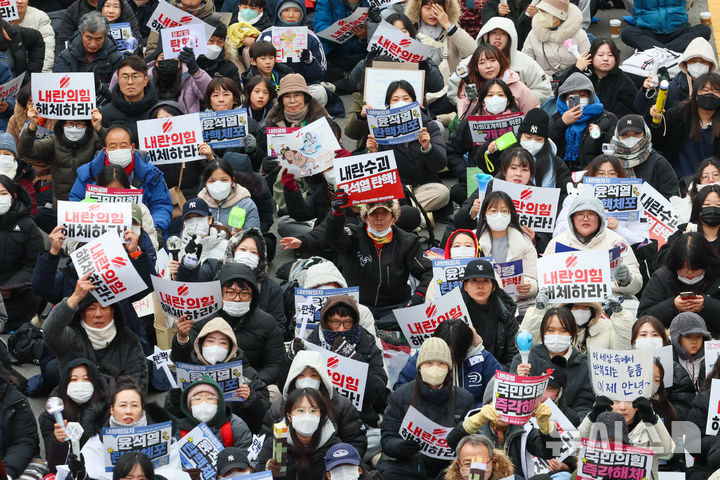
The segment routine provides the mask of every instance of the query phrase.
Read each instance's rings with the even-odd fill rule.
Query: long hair
[[[411,38],[415,38],[417,34],[417,29],[410,19],[405,15],[401,13],[392,13],[384,20],[392,25],[398,20],[402,22],[405,28],[408,32],[408,34]]]
[[[689,100],[690,110],[690,114],[689,123],[690,121],[689,139],[695,142],[700,142],[702,134],[702,128],[698,111],[697,98],[699,90],[709,84],[712,88],[720,90],[720,74],[714,72],[710,72],[702,75],[695,80]],[[720,107],[713,114],[710,134],[712,142],[720,136]]]
[[[104,167],[96,179],[97,185],[105,187],[114,181],[118,181],[125,189],[131,188],[129,178],[123,167],[115,164],[109,164]]]
[[[113,480],[120,480],[128,476],[135,466],[139,465],[145,476],[146,480],[155,480],[155,474],[154,467],[148,456],[141,452],[137,451],[131,451],[121,456],[113,470]]]
[[[181,92],[182,84],[181,80],[182,76],[182,64],[178,61],[179,64],[176,76],[172,79],[163,79],[159,73],[158,68],[158,63],[166,60],[157,60],[152,72],[153,84],[157,92],[158,100],[170,100],[177,101]],[[166,59],[169,60],[177,60],[175,59]]]
[[[696,224],[700,223],[700,214],[704,203],[707,198],[711,193],[715,193],[720,196],[720,185],[709,185],[699,190],[699,191],[692,200],[692,206],[689,221]]]
[[[617,157],[603,154],[601,154],[593,159],[587,167],[587,170],[584,176],[595,177],[601,165],[605,163],[610,163],[617,174],[619,178],[627,178],[628,174]]]
[[[465,83],[474,83],[480,90],[486,81],[480,74],[477,66],[479,58],[483,57],[487,59],[494,59],[498,61],[500,65],[500,67],[497,78],[501,78],[505,71],[510,68],[510,62],[507,56],[494,45],[487,43],[483,43],[476,48],[468,63],[468,73],[467,82],[462,81],[459,87],[463,87]]]
[[[655,412],[662,418],[665,425],[671,426],[673,421],[678,419],[674,407],[668,399],[668,394],[663,380],[665,371],[664,367],[658,358],[654,358],[654,366],[660,370],[661,383],[656,396],[651,399],[651,403]]]
[[[663,324],[657,317],[650,315],[643,315],[638,318],[632,327],[631,334],[631,345],[633,345],[637,339],[641,327],[646,324],[650,324],[659,335],[662,340],[664,345],[670,345],[670,340],[668,337],[666,328]]]
[[[695,286],[697,290],[690,288],[687,290],[704,291],[704,287],[710,285],[720,274],[720,257],[714,247],[713,248],[701,232],[696,232],[684,233],[673,245],[668,253],[666,263],[666,267],[673,275],[682,268],[686,264],[693,269],[703,269],[705,272],[705,277],[700,283]]]
[[[311,388],[295,389],[285,400],[284,413],[285,418],[292,418],[291,414],[295,406],[303,399],[307,399],[311,406],[318,408],[321,412],[319,425],[315,432],[314,432],[308,445],[304,445],[298,438],[291,421],[288,421],[290,434],[293,436],[293,444],[292,451],[295,457],[298,470],[303,471],[308,471],[312,466],[313,458],[313,454],[317,449],[321,439],[323,427],[329,418],[328,414],[329,410],[327,402],[324,396],[317,390]]]
[[[461,365],[465,359],[469,350],[472,346],[473,334],[469,326],[463,321],[459,319],[448,319],[438,326],[432,336],[442,338],[448,345],[455,365]]]
[[[489,90],[493,85],[497,85],[501,87],[507,99],[508,103],[507,108],[512,112],[516,112],[520,111],[514,96],[508,85],[502,80],[497,78],[486,81],[479,92],[477,105],[473,108],[473,115],[482,108],[483,101],[487,97]]]
[[[706,390],[710,390],[712,383],[712,379],[720,379],[720,361],[716,361],[713,368],[707,375],[703,382],[701,387],[699,391],[701,392]]]
[[[519,220],[519,216],[510,197],[507,193],[499,191],[493,191],[486,195],[481,205],[478,220],[477,234],[478,238],[485,232],[489,230],[485,217],[486,213],[488,209],[499,204],[499,202],[504,202],[510,211],[510,222],[509,227],[513,227],[523,234]]]

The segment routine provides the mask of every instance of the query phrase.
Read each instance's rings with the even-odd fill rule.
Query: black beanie
[[[547,113],[540,108],[535,108],[528,111],[518,129],[518,134],[526,133],[538,135],[547,138],[549,135],[549,117]]]

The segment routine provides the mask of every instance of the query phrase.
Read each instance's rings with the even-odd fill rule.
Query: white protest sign
[[[492,141],[509,132],[517,133],[519,127],[524,117],[523,112],[515,112],[505,114],[484,116],[470,115],[467,117],[468,125],[474,145],[482,145],[488,142]]]
[[[208,426],[204,423],[200,423],[173,445],[173,448],[179,450],[181,462],[185,469],[200,469],[199,480],[215,480],[217,472],[217,458],[220,451],[224,450],[224,446]]]
[[[251,444],[249,448],[247,457],[249,462],[254,462],[257,458],[262,449],[266,437],[266,433],[260,436],[253,434],[253,439]],[[272,478],[272,476],[269,477]]]
[[[137,121],[140,148],[148,153],[147,160],[154,165],[178,163],[195,160],[203,160],[207,158],[199,153],[199,146],[203,141],[202,126],[198,112],[192,114],[177,116],[169,118],[160,118]]]
[[[289,60],[296,62],[300,62],[302,51],[308,48],[308,29],[306,26],[294,27],[288,27],[272,26],[271,29],[271,41],[276,50],[276,61],[283,63]]]
[[[666,389],[673,385],[673,348],[671,344],[657,349],[653,353],[654,357],[658,358],[663,368],[663,384]]]
[[[633,401],[639,397],[649,398],[652,392],[654,373],[654,360],[653,353],[650,349],[630,350],[607,350],[598,348],[589,353],[588,357],[590,365],[592,386],[595,394],[599,396],[603,395],[613,400],[620,401]]]
[[[711,388],[709,400],[709,405],[707,415],[707,419],[705,433],[707,435],[717,435],[720,431],[720,379],[713,378],[711,382]]]
[[[714,367],[714,365],[720,355],[720,340],[705,340],[704,343],[704,357],[705,369],[706,375],[710,373]]]
[[[454,259],[432,259],[433,277],[432,284],[436,286],[439,295],[444,295],[453,290],[458,286],[462,288],[462,280],[467,264],[474,260],[481,259],[493,262],[493,257],[470,257],[472,258]]]
[[[209,365],[200,365],[181,362],[177,362],[176,367],[177,379],[183,389],[187,388],[191,383],[204,375],[208,375],[219,384],[223,392],[225,402],[241,401],[243,399],[237,395],[237,389],[244,384],[243,367],[242,360],[232,362]]]
[[[191,24],[170,28],[165,28],[160,31],[162,39],[164,58],[167,59],[177,58],[180,52],[187,46],[192,49],[196,57],[207,53],[207,39],[205,34],[205,30],[201,24]]]
[[[186,314],[196,322],[212,315],[222,308],[222,297],[220,281],[204,282],[179,282],[152,276],[153,287],[165,315],[176,319]]]
[[[583,438],[578,456],[583,461],[578,461],[577,480],[631,479],[645,479],[652,478],[653,456],[653,449],[632,446],[619,443],[612,443],[596,441]]]
[[[423,126],[422,121],[420,107],[417,102],[413,102],[407,105],[395,108],[385,109],[366,109],[367,121],[370,133],[372,134],[379,145],[390,145],[410,142],[417,139]]]
[[[597,198],[601,200],[605,208],[605,214],[606,218],[611,217],[621,220],[638,221],[640,217],[640,201],[642,179],[636,178],[588,177],[589,176],[583,176],[583,183],[594,187],[593,195]]]
[[[433,52],[433,47],[425,44],[411,37],[389,23],[383,19],[378,26],[368,44],[368,52],[388,55],[400,61],[413,63],[417,63],[427,58]]]
[[[86,187],[86,193],[85,198],[94,200],[101,203],[121,203],[128,202],[138,204],[142,203],[142,198],[144,193],[144,189],[134,189],[136,188],[126,189],[98,186],[96,185],[88,184]]]
[[[495,178],[493,182],[493,191],[502,191],[509,195],[520,218],[521,225],[526,226],[537,232],[550,233],[554,231],[558,211],[560,188],[545,188],[519,184]]]
[[[269,127],[266,129],[267,145],[267,155],[271,157],[280,157],[283,151],[287,148],[287,144],[291,138],[290,134],[300,129],[300,127]]]
[[[153,291],[143,298],[139,300],[132,302],[132,305],[138,317],[148,316],[154,314],[154,302]]]
[[[542,402],[551,408],[551,420],[555,426],[555,430],[559,433],[563,444],[560,455],[557,458],[561,461],[575,453],[575,443],[573,440],[577,438],[579,434],[575,427],[556,404],[549,398]]]
[[[308,350],[317,351],[322,355],[327,368],[327,374],[334,386],[340,394],[348,398],[358,411],[362,411],[369,365],[367,363],[352,359],[305,341],[305,345]]]
[[[213,148],[243,147],[244,143],[244,139],[247,134],[248,119],[247,118],[247,110],[244,108],[225,111],[216,111],[200,112],[200,116],[203,132],[203,140]]]
[[[130,203],[112,204],[106,203],[57,201],[57,224],[65,227],[66,240],[75,241],[89,241],[97,238],[110,231],[117,232],[121,237],[124,232],[131,229],[132,223],[132,212]]]
[[[0,0],[0,17],[7,21],[19,20],[20,18],[17,5],[16,0]],[[25,6],[27,9],[27,4]]]
[[[496,370],[493,388],[493,404],[497,412],[499,420],[515,425],[522,425],[528,422],[533,415],[536,407],[539,405],[547,387],[550,374],[534,377],[516,375]]]
[[[305,289],[295,288],[294,292],[296,325],[300,332],[297,336],[304,339],[304,333],[302,329],[304,321],[306,331],[312,331],[316,329],[320,322],[320,311],[328,299],[333,296],[340,295],[350,295],[359,305],[359,286],[333,289]]]
[[[147,357],[148,360],[152,361],[155,367],[162,369],[168,379],[169,383],[171,384],[172,388],[179,388],[169,368],[173,363],[170,359],[170,354],[171,350],[162,350],[159,346],[155,345],[154,348],[154,353]]]
[[[649,224],[650,237],[658,241],[659,247],[665,244],[669,236],[676,231],[680,220],[671,202],[662,195],[648,183],[644,182],[641,187],[640,202]]]
[[[70,256],[79,278],[91,272],[89,279],[95,288],[90,292],[103,307],[132,296],[148,288],[132,264],[116,232],[110,231],[74,251]]]
[[[523,263],[522,258],[514,261],[501,263],[495,263],[493,266],[497,276],[500,280],[500,287],[509,295],[518,295],[518,291],[517,286],[523,283]]]
[[[611,292],[611,275],[608,252],[607,250],[587,250],[555,253],[539,258],[537,264],[539,289],[545,288],[550,303],[602,302]]]
[[[208,39],[213,34],[215,27],[208,24],[196,17],[174,6],[168,2],[160,1],[146,25],[152,30],[159,32],[165,28],[172,28],[189,24],[202,24]]]
[[[31,92],[33,103],[40,117],[51,119],[82,120],[91,118],[92,111],[95,107],[96,103],[94,74],[90,72],[80,73],[31,73]]]
[[[429,457],[449,461],[453,459],[455,455],[454,450],[448,446],[446,437],[453,427],[447,427],[439,424],[429,419],[412,406],[409,407],[401,423],[400,432],[401,438],[413,440],[421,444],[420,453]]]
[[[459,287],[436,299],[432,302],[393,310],[396,319],[411,348],[419,348],[426,339],[431,337],[438,325],[449,319],[462,319],[466,324],[471,325],[468,312]]]
[[[358,7],[351,15],[335,22],[324,30],[316,33],[318,37],[332,41],[339,44],[343,44],[348,40],[353,37],[352,29],[356,27],[361,26],[367,23],[369,7]]]
[[[423,98],[424,86],[424,79],[425,71],[417,69],[377,68],[373,67],[365,70],[364,96],[366,104],[376,108],[380,108],[385,107],[385,98],[387,89],[390,84],[400,78],[409,82],[416,94],[417,98]]]
[[[370,6],[376,6],[382,9],[383,8],[387,7],[393,4],[402,2],[404,0],[370,0]]]
[[[119,459],[131,451],[141,452],[149,458],[155,468],[169,465],[170,461],[169,447],[172,439],[172,421],[139,427],[124,427],[102,428],[102,438],[105,461],[105,472],[112,472]]]
[[[369,154],[336,158],[333,164],[335,177],[338,189],[342,188],[349,194],[349,206],[354,206],[372,202],[377,202],[404,198],[404,191],[400,178],[393,150],[387,150]]]
[[[287,146],[281,153],[279,158],[281,165],[298,178],[309,176],[322,172],[332,167],[335,156],[335,152],[340,146],[326,118],[323,117],[296,131],[287,135]]]
[[[24,71],[20,75],[15,78],[4,84],[0,85],[0,101],[6,101],[10,98],[15,97],[22,86],[22,83],[24,79],[25,73]]]

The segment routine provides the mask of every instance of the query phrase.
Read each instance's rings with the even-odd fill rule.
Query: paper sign
[[[201,423],[194,428],[178,441],[176,445],[180,453],[181,463],[185,469],[192,469],[196,468],[200,470],[200,480],[215,480],[216,474],[217,457],[220,451],[224,450],[224,447],[211,430],[205,423]]]
[[[241,229],[244,225],[246,218],[247,212],[245,209],[235,205],[231,210],[228,219],[228,225],[235,228]]]
[[[58,119],[77,120],[90,119],[92,111],[95,107],[96,102],[95,91],[95,78],[93,73],[85,72],[81,73],[31,73],[31,92],[34,106],[38,112],[39,116],[49,119]]]
[[[517,286],[523,283],[523,263],[522,259],[514,261],[494,264],[495,273],[500,279],[501,288],[509,295],[518,295],[518,291]]]
[[[105,472],[112,472],[119,459],[131,451],[140,452],[148,456],[155,468],[169,465],[169,448],[172,437],[172,421],[139,427],[102,428],[102,439],[105,461]]]
[[[423,126],[422,123],[420,107],[416,101],[405,106],[383,110],[367,109],[367,120],[370,131],[379,145],[388,145],[406,143],[417,139]]]
[[[467,119],[474,145],[482,145],[488,142],[495,140],[506,133],[511,132],[517,134],[518,128],[524,117],[522,111],[498,115],[486,116],[469,115]]]
[[[426,339],[432,336],[438,325],[449,319],[461,319],[470,326],[470,321],[467,308],[461,295],[460,288],[456,288],[452,292],[435,299],[433,302],[392,310],[401,329],[411,348],[419,348]]]
[[[663,368],[663,384],[666,389],[673,385],[673,371],[674,365],[672,344],[655,349],[653,353],[654,358],[658,358]],[[706,354],[706,360],[707,358],[707,352]]]
[[[666,243],[669,236],[676,231],[680,221],[678,216],[670,201],[663,196],[647,182],[644,182],[641,187],[640,203],[648,220],[650,237],[658,241],[658,248]]]
[[[281,152],[279,158],[281,165],[298,178],[309,176],[322,172],[332,167],[335,156],[335,151],[341,148],[326,118],[323,117],[288,135],[287,145]]]
[[[578,464],[577,480],[601,480],[614,478],[631,479],[636,479],[640,480],[650,478],[653,464],[653,450],[648,448],[635,447],[618,443],[600,442],[582,438]]]
[[[207,158],[199,153],[199,146],[203,141],[202,126],[198,112],[192,114],[177,116],[169,118],[160,118],[137,121],[137,127],[141,149],[148,152],[147,160],[154,165],[178,163],[195,160],[203,160]]]
[[[590,364],[592,385],[595,394],[599,396],[603,395],[613,400],[620,401],[633,401],[639,397],[650,397],[653,385],[654,371],[653,365],[654,361],[653,353],[650,349],[620,350],[609,350],[596,348],[588,354]]]
[[[583,183],[594,187],[594,196],[602,201],[605,208],[605,214],[606,218],[613,217],[619,220],[638,221],[640,217],[640,200],[642,179],[634,178],[625,178],[593,177],[583,176]]]
[[[404,0],[372,0],[369,2],[371,7],[372,6],[376,6],[382,9],[383,8],[387,7],[393,4],[402,2]]]
[[[720,433],[720,379],[713,378],[711,382],[711,389],[710,393],[705,434],[714,436]]]
[[[720,354],[720,340],[705,340],[704,343],[704,350],[705,358],[704,356],[705,370],[707,376],[712,370]]]
[[[388,55],[397,60],[403,62],[417,63],[425,59],[432,54],[433,48],[411,37],[389,23],[383,19],[378,26],[368,44],[367,51],[380,55]]]
[[[579,435],[578,431],[557,405],[549,398],[542,402],[551,409],[551,421],[554,425],[557,432],[560,436],[560,438],[563,443],[560,454],[556,458],[561,461],[570,456],[575,454],[575,443],[574,441]]]
[[[0,101],[6,101],[10,98],[15,97],[22,86],[22,83],[24,79],[25,73],[24,71],[20,75],[15,78],[4,84],[0,85]]]
[[[123,22],[121,23],[110,23],[110,35],[117,43],[119,51],[133,51],[137,43],[135,43],[130,40],[133,36],[130,22]]]
[[[153,287],[165,315],[177,319],[186,314],[195,322],[211,316],[222,308],[222,297],[220,281],[204,282],[179,282],[152,276]]]
[[[260,436],[254,434],[253,437],[252,442],[248,450],[248,461],[253,462],[257,459],[258,456],[261,451],[267,434],[264,434]],[[268,477],[272,479],[272,476]],[[264,472],[258,472],[261,473],[266,473]]]
[[[296,288],[294,292],[295,294],[295,312],[297,328],[301,328],[301,321],[304,315],[309,319],[305,329],[311,332],[320,324],[320,311],[322,307],[330,297],[338,295],[350,295],[359,305],[359,286],[354,287],[332,289],[304,289]],[[311,300],[310,304],[307,300]]]
[[[273,480],[272,471],[263,471],[259,472],[250,474],[239,475],[237,474],[233,474],[228,477],[224,477],[225,480],[231,480],[229,479],[238,480]],[[248,460],[252,461],[248,456]]]
[[[394,81],[401,79],[408,81],[413,88],[417,98],[423,98],[424,86],[424,71],[417,69],[373,68],[366,68],[365,74],[364,97],[367,105],[377,108],[381,108],[386,106],[385,99],[388,86]]]
[[[493,401],[499,420],[515,425],[524,425],[534,414],[535,408],[539,405],[546,389],[550,374],[534,377],[528,377],[497,371],[495,377],[493,396]]]
[[[154,304],[153,291],[146,296],[142,299],[131,303],[138,317],[142,317],[154,314]]]
[[[609,250],[609,259],[611,271],[611,278],[615,281],[615,276],[618,266],[619,268],[622,249],[620,245]]]
[[[237,394],[237,390],[244,382],[242,360],[226,363],[211,365],[201,365],[178,362],[176,364],[176,372],[178,382],[183,389],[187,388],[192,382],[204,375],[208,375],[220,385],[224,394],[224,400],[227,402],[239,401],[243,400]]]
[[[539,289],[545,288],[550,303],[602,302],[611,292],[611,276],[608,252],[604,250],[587,250],[557,253],[540,257],[537,262]]]
[[[157,6],[146,25],[151,29],[158,32],[165,28],[172,28],[189,24],[201,24],[205,30],[206,38],[209,38],[214,33],[215,27],[208,24],[196,17],[172,5],[168,2],[158,2]]]
[[[417,442],[421,445],[420,453],[429,457],[449,461],[453,459],[455,455],[454,450],[448,446],[446,438],[448,434],[452,429],[452,426],[447,427],[439,424],[429,419],[412,406],[409,407],[401,423],[400,432],[401,437],[405,439],[411,439]]]
[[[475,260],[480,259],[486,260],[492,263],[492,257],[473,257],[461,259],[442,259],[432,260],[433,276],[432,284],[437,285],[439,294],[444,295],[458,287],[462,288],[462,281],[465,269],[468,263]]]
[[[513,199],[513,203],[520,218],[521,225],[529,227],[535,232],[550,233],[554,231],[558,211],[560,188],[545,188],[519,184],[495,178],[493,182],[493,191],[501,191],[506,193]]]
[[[208,144],[213,148],[244,147],[244,139],[247,134],[247,129],[248,121],[246,108],[232,110],[213,112],[215,111],[200,112],[200,118],[202,125],[203,141]]]
[[[116,232],[110,231],[75,250],[70,256],[79,278],[92,272],[89,278],[95,288],[90,292],[103,307],[132,296],[148,288],[131,263],[124,249]]]
[[[7,21],[18,20],[20,19],[18,10],[16,0],[0,0],[0,17]]]
[[[191,24],[170,28],[165,28],[160,31],[162,39],[164,58],[166,59],[177,58],[179,53],[185,48],[188,47],[192,49],[196,57],[207,53],[207,39],[205,35],[205,30],[201,24]]]
[[[280,157],[281,153],[287,148],[287,144],[291,138],[290,134],[300,129],[300,127],[267,127],[266,131],[267,143],[267,154],[271,157]]]
[[[128,189],[105,187],[89,184],[86,187],[86,193],[85,198],[94,200],[101,203],[134,203],[140,205],[142,202],[142,198],[144,193],[144,189]]]
[[[359,7],[349,16],[335,22],[327,28],[321,31],[316,33],[318,37],[326,39],[334,42],[340,44],[344,43],[354,36],[351,29],[366,24],[368,20],[368,14],[369,8],[365,7]]]
[[[354,206],[372,202],[376,202],[404,198],[404,192],[397,167],[393,150],[388,150],[349,157],[342,157],[334,159],[334,173],[338,189],[343,188],[349,195],[349,206]]]
[[[349,399],[358,411],[362,411],[364,397],[369,365],[367,363],[352,359],[333,352],[308,342],[305,343],[307,349],[321,353],[327,368],[327,373],[337,391],[344,396]]]
[[[57,201],[57,224],[65,227],[66,240],[83,242],[95,239],[110,231],[116,232],[120,236],[126,231],[131,229],[132,223],[132,212],[130,204],[87,203],[83,202]]]
[[[275,26],[271,28],[271,41],[276,50],[276,61],[283,63],[289,60],[296,62],[300,62],[302,51],[308,48],[308,29],[306,26],[294,27],[283,27]]]

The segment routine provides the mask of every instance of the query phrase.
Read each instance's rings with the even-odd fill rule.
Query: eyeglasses
[[[342,325],[343,328],[348,329],[352,328],[355,321],[351,320],[328,320],[328,325],[333,328],[338,328]]]
[[[300,408],[293,409],[291,413],[292,416],[301,415],[308,413],[319,416],[321,414],[321,410],[319,408],[313,407],[308,408],[298,407]]]
[[[249,301],[252,297],[252,291],[244,290],[246,291],[234,290],[222,290],[223,297],[229,300]]]
[[[296,100],[304,96],[305,95],[301,92],[289,92],[284,95],[284,98],[286,98],[289,100]]]
[[[576,217],[584,219],[588,219],[592,218],[593,215],[598,215],[594,212],[586,211],[582,211],[574,214],[573,217]]]
[[[146,75],[137,73],[138,74],[131,74],[133,75],[126,74],[122,74],[118,76],[119,80],[126,82],[131,79],[133,82],[137,82],[141,80],[146,77]]]
[[[716,180],[720,179],[720,172],[715,172],[708,174],[704,174],[700,177],[701,181]]]

